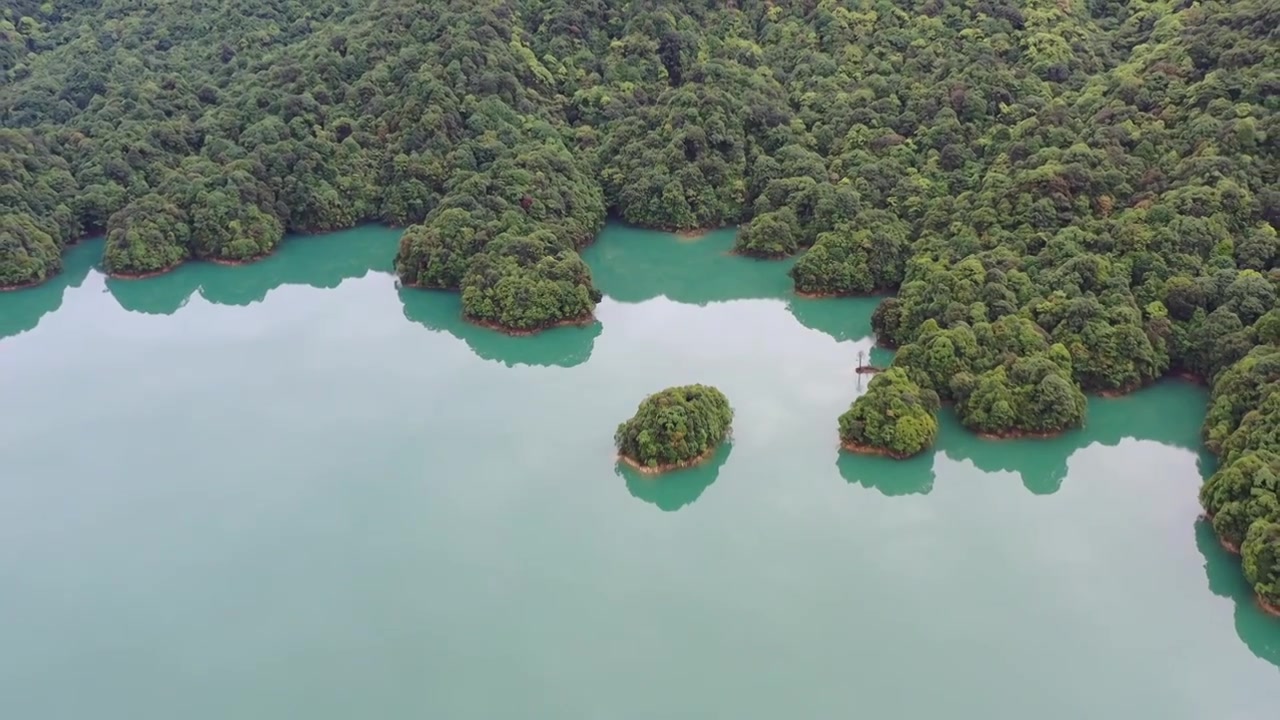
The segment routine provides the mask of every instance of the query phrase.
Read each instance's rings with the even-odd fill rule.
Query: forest
[[[1280,313],[1276,302],[1280,279],[1280,5],[1270,0],[575,0],[286,0],[268,4],[239,0],[69,0],[59,3],[12,0],[0,18],[0,287],[26,287],[59,274],[63,249],[83,236],[106,235],[102,267],[121,277],[155,274],[192,260],[243,263],[269,254],[285,236],[377,222],[406,227],[394,264],[403,285],[458,290],[467,319],[521,333],[590,318],[600,295],[578,253],[609,217],[670,231],[740,225],[737,252],[764,260],[799,255],[791,271],[797,293],[816,295],[888,294],[872,318],[880,342],[898,349],[893,369],[839,421],[842,441],[910,455],[932,444],[938,407],[949,402],[967,428],[996,436],[1045,435],[1087,423],[1084,393],[1121,394],[1174,374],[1211,385],[1204,440],[1221,462],[1200,498],[1224,545],[1241,553],[1244,572],[1262,600],[1280,607]]]
[[[644,398],[634,416],[617,426],[615,441],[621,459],[645,472],[662,472],[686,467],[708,459],[730,434],[733,414],[730,404],[721,391],[714,387],[697,384],[667,388]]]

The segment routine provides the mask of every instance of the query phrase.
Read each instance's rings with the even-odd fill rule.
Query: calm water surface
[[[1275,718],[1280,696],[1280,623],[1255,610],[1238,569],[1197,516],[1196,489],[1211,466],[1198,441],[1205,391],[1168,382],[1120,400],[1090,400],[1088,428],[1050,441],[981,442],[945,414],[937,451],[903,463],[838,453],[835,420],[866,382],[853,372],[861,353],[888,362],[868,336],[873,299],[805,300],[790,297],[785,265],[728,257],[731,230],[693,242],[612,225],[585,255],[605,296],[597,325],[514,339],[461,323],[456,294],[398,290],[390,272],[397,232],[376,227],[289,240],[274,258],[239,269],[198,264],[146,281],[109,281],[93,268],[101,245],[73,248],[66,273],[49,285],[0,297],[0,717],[20,719],[637,718]],[[735,439],[710,464],[655,481],[615,468],[611,434],[647,392],[689,381],[718,384],[736,406]]]

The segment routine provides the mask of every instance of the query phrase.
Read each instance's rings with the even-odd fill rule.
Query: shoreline
[[[1191,371],[1181,369],[1174,371],[1168,371],[1161,377],[1169,377],[1179,379],[1203,386],[1209,386],[1212,384],[1202,376]]]
[[[1254,590],[1253,595],[1258,606],[1263,613],[1275,617],[1280,618],[1280,605],[1272,604],[1265,599]],[[1241,553],[1238,545],[1232,543],[1218,535],[1216,531],[1213,532],[1220,546],[1227,552],[1236,557],[1240,557]],[[1212,523],[1213,516],[1207,512],[1203,512],[1200,516],[1201,519]]]
[[[865,298],[886,296],[885,292],[874,290],[863,292],[854,292],[820,291],[816,292],[804,291],[793,288],[793,294],[798,297],[808,299],[858,298]]]
[[[690,468],[710,460],[716,453],[723,441],[712,446],[698,456],[689,460],[655,466],[648,466],[631,457],[618,452],[617,461],[626,464],[644,475],[657,475],[678,470]]]
[[[701,240],[711,233],[720,228],[716,227],[704,227],[706,228],[678,229],[669,231],[680,241],[685,242],[691,242]],[[595,242],[593,237],[591,242]]]
[[[128,272],[103,272],[108,278],[127,280],[137,280],[151,278],[166,274],[176,270],[188,261],[184,261],[162,269],[138,273]]]
[[[895,452],[887,448],[841,440],[841,448],[849,452],[862,455],[886,457],[897,460],[902,460],[910,458],[919,453],[911,454],[904,454]]]
[[[1255,592],[1254,595],[1256,601],[1261,610],[1266,614],[1271,616],[1280,618],[1280,606],[1270,603]]]
[[[130,272],[114,272],[102,271],[108,278],[127,280],[137,280],[157,277],[175,271],[181,267],[193,262],[205,262],[220,266],[237,267],[253,264],[272,256],[275,251],[244,260],[209,257],[202,257],[188,258],[175,264],[162,269],[138,273]]]
[[[1086,391],[1086,394],[1092,394],[1102,398],[1113,399],[1120,398],[1143,389],[1148,385],[1142,384],[1137,385],[1124,387],[1120,388],[1097,390],[1090,393]]]
[[[734,248],[729,250],[729,255],[761,261],[769,261],[773,262],[782,261],[795,256],[800,252],[787,254],[787,253],[774,254],[766,253],[756,253],[744,251]]]
[[[237,267],[251,264],[265,259],[274,254],[270,252],[261,255],[246,259],[206,258],[196,258],[200,260],[218,265],[232,267]]]
[[[1078,428],[1073,427],[1052,431],[1034,431],[1019,429],[1011,429],[993,433],[991,432],[971,431],[979,437],[988,440],[1046,439],[1057,437],[1065,433]]]
[[[531,336],[543,331],[561,327],[586,327],[597,321],[593,313],[577,318],[566,318],[550,324],[531,329],[511,328],[496,322],[474,318],[463,313],[462,317],[467,322],[476,326],[495,331],[514,337],[520,337]]]
[[[59,274],[63,271],[60,271],[54,275],[50,275],[44,279],[15,284],[6,284],[0,285],[0,292],[13,292],[37,287],[51,280],[57,274]]]

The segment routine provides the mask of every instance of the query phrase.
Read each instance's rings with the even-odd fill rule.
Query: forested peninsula
[[[1051,434],[1086,423],[1084,393],[1122,394],[1171,374],[1212,386],[1204,440],[1222,461],[1201,499],[1225,545],[1242,552],[1245,572],[1263,602],[1280,606],[1280,505],[1276,501],[1280,431],[1280,312],[1277,307],[1280,206],[1280,5],[1270,0],[803,0],[627,0],[341,0],[109,2],[12,0],[0,17],[0,288],[31,286],[59,273],[63,248],[85,235],[106,235],[102,267],[116,276],[146,276],[192,260],[243,263],[271,253],[283,236],[377,222],[406,227],[394,265],[404,285],[461,291],[464,316],[487,326],[521,333],[590,319],[600,295],[578,253],[611,214],[636,225],[678,231],[741,224],[736,252],[763,259],[799,255],[790,272],[798,292],[817,295],[889,294],[872,317],[879,341],[899,349],[890,374],[856,402],[840,428],[846,443],[909,455],[933,442],[928,418],[946,401],[973,431],[1002,436]],[[909,414],[889,424],[882,415],[900,405]]]

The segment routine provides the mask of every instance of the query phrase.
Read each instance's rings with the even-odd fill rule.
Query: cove
[[[67,253],[65,272],[46,285],[0,296],[0,718],[700,717],[1271,717],[1280,697],[1280,624],[1256,609],[1237,567],[1199,517],[1196,488],[1213,468],[1198,439],[1206,391],[1172,380],[1119,399],[1090,398],[1087,427],[1049,440],[985,441],[965,432],[946,411],[935,450],[902,462],[839,453],[835,420],[869,380],[853,372],[861,355],[886,365],[892,355],[873,346],[868,318],[876,299],[802,299],[790,295],[786,264],[731,257],[732,230],[691,241],[612,224],[584,254],[605,297],[594,325],[514,338],[463,323],[456,294],[398,289],[390,268],[399,232],[377,227],[285,240],[275,256],[243,268],[190,263],[167,275],[139,281],[108,280],[94,267],[101,245],[89,240]],[[734,439],[706,464],[656,480],[616,465],[611,433],[649,391],[694,381],[716,384],[735,404]]]

